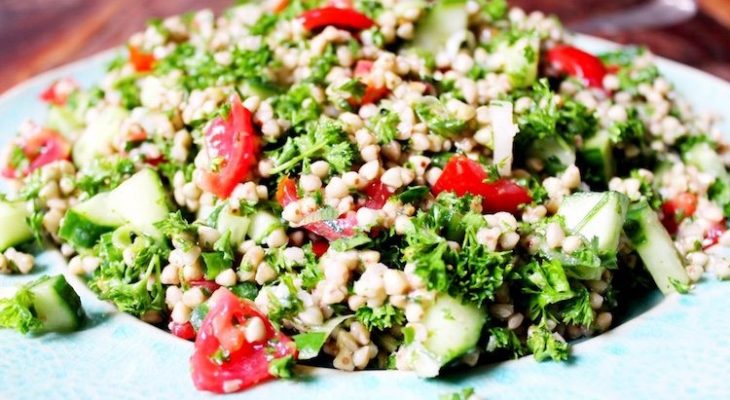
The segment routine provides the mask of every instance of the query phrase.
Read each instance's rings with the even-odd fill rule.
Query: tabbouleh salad
[[[694,112],[661,74],[648,50],[633,47],[595,56],[573,46],[558,19],[509,7],[504,0],[332,0],[277,0],[261,2],[242,1],[218,16],[206,10],[154,21],[132,38],[98,85],[82,89],[72,78],[57,81],[40,96],[51,107],[46,122],[26,122],[3,150],[0,169],[11,189],[0,203],[0,272],[28,274],[35,263],[26,243],[55,243],[68,259],[68,271],[84,278],[93,291],[122,310],[196,344],[190,367],[198,389],[232,393],[273,377],[292,377],[294,363],[330,366],[341,370],[398,369],[431,378],[448,368],[532,354],[536,360],[568,360],[569,340],[601,334],[636,298],[657,288],[663,293],[686,292],[709,270],[721,280],[730,277],[729,261],[710,249],[730,245],[727,223],[730,207],[729,151],[711,116]],[[74,330],[85,317],[78,297],[62,275],[27,284],[0,303],[0,325],[26,332]]]

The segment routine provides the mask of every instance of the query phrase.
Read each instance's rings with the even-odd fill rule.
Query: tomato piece
[[[566,45],[554,46],[547,53],[548,64],[558,72],[579,78],[592,87],[603,88],[603,79],[608,71],[606,67],[600,59],[593,55],[575,47]]]
[[[464,156],[457,156],[453,157],[448,161],[443,170],[441,175],[432,188],[432,192],[436,195],[444,191],[452,192],[460,196],[467,194],[482,195],[486,188],[484,182],[488,179],[488,175],[482,166],[476,162]]]
[[[221,198],[229,197],[235,186],[246,178],[256,162],[259,145],[259,140],[255,131],[251,112],[243,106],[238,96],[234,95],[230,100],[230,110],[228,118],[216,117],[209,126],[205,133],[205,146],[210,161],[217,162],[217,170],[204,172],[201,184],[203,189],[216,195]]]
[[[387,96],[390,91],[387,87],[383,86],[379,87],[375,87],[371,85],[368,85],[365,90],[360,102],[362,104],[369,104],[374,103],[383,98]]]
[[[277,188],[276,197],[278,203],[284,207],[292,202],[297,201],[298,197],[296,185],[295,181],[287,176],[284,176],[280,181]]]
[[[384,184],[379,180],[372,182],[362,189],[362,192],[367,195],[367,199],[363,205],[363,207],[374,209],[382,209],[394,192],[392,188]]]
[[[322,256],[328,251],[329,247],[329,243],[325,241],[317,240],[316,240],[312,242],[312,250],[313,252],[318,258]]]
[[[687,192],[679,194],[663,203],[661,208],[662,214],[661,222],[670,234],[674,234],[677,232],[679,225],[685,218],[690,217],[695,213],[698,201],[697,195]]]
[[[196,335],[194,328],[190,322],[182,323],[178,323],[171,321],[168,326],[172,334],[183,339],[187,340],[191,340],[195,339]]]
[[[713,246],[718,243],[720,238],[727,230],[727,222],[725,220],[716,223],[709,227],[705,233],[705,238],[703,241],[703,250]]]
[[[331,242],[344,237],[348,237],[352,236],[356,233],[354,228],[357,226],[356,212],[351,211],[335,220],[321,221],[316,222],[305,225],[304,228],[324,238]]]
[[[464,156],[456,155],[447,162],[441,175],[432,188],[432,193],[437,196],[441,192],[452,192],[459,196],[467,194],[478,195],[482,197],[483,212],[490,213],[503,212],[517,213],[521,205],[530,203],[532,199],[527,190],[513,181],[505,178],[499,179],[493,182],[487,182],[488,174],[480,164]]]
[[[198,279],[196,280],[192,280],[189,282],[190,286],[195,287],[199,287],[205,289],[209,292],[212,293],[216,291],[221,286],[214,281],[202,279]]]
[[[59,106],[65,105],[70,95],[80,88],[77,82],[71,78],[64,78],[53,82],[50,86],[43,91],[40,96],[41,100],[47,103]]]
[[[268,4],[270,8],[271,9],[276,13],[280,13],[286,9],[289,5],[289,0],[276,0],[272,1],[269,1]]]
[[[20,149],[25,159],[22,165],[12,165],[13,160],[7,159],[3,161],[4,165],[2,169],[2,175],[8,178],[16,178],[26,176],[33,171],[43,166],[53,162],[65,159],[69,159],[71,147],[67,140],[57,132],[50,129],[39,127],[34,127],[26,134],[20,137],[18,141],[10,145]]]
[[[293,341],[274,327],[267,317],[258,310],[253,302],[239,298],[225,288],[220,288],[209,301],[211,307],[200,328],[195,343],[195,349],[191,359],[192,378],[196,388],[217,393],[228,393],[241,390],[274,378],[268,370],[271,361],[289,356],[296,358],[296,348]],[[265,326],[262,340],[250,343],[246,340],[243,331],[246,321],[255,317],[260,318]]]
[[[352,0],[329,0],[327,4],[331,6],[339,8],[346,9],[354,8],[354,4]]]
[[[358,60],[355,67],[353,72],[354,76],[360,78],[367,77],[372,69],[374,62],[370,60]]]
[[[129,61],[132,65],[135,71],[143,73],[146,72],[150,72],[153,68],[156,60],[153,54],[145,52],[138,48],[139,47],[128,45],[129,57]]]
[[[303,13],[301,17],[303,24],[306,29],[311,31],[323,28],[327,26],[334,26],[341,29],[345,29],[354,31],[358,31],[368,29],[374,25],[374,22],[367,16],[355,10],[349,8],[347,9],[334,6],[325,6],[325,7],[309,10]]]
[[[388,88],[384,86],[375,86],[367,81],[373,66],[373,61],[367,60],[359,60],[356,64],[353,74],[366,84],[365,92],[359,102],[359,104],[367,104],[374,103],[386,96],[390,92]]]

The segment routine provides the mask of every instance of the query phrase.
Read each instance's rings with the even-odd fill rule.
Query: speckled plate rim
[[[660,399],[691,398],[730,399],[730,382],[723,373],[730,364],[730,285],[709,278],[690,296],[667,296],[642,314],[603,335],[574,345],[572,361],[565,363],[537,363],[530,357],[500,363],[437,379],[421,380],[408,373],[389,371],[346,373],[322,368],[304,368],[303,377],[297,381],[272,382],[226,398],[273,399],[294,395],[301,399],[316,398],[372,399],[381,396],[397,396],[401,399],[435,399],[440,395],[471,385],[483,399],[562,399],[578,396],[585,399],[647,398]],[[29,339],[7,330],[0,330],[0,398],[5,399],[125,399],[160,398],[191,399],[216,397],[195,390],[189,377],[188,360],[192,345],[115,310],[109,304],[99,301],[78,278],[66,275],[80,293],[91,322],[83,331],[68,335],[52,334]],[[25,118],[41,120],[45,108],[37,99],[38,93],[52,81],[65,76],[73,76],[84,85],[100,80],[106,64],[119,50],[110,50],[40,75],[9,90],[0,97],[0,142],[5,142]],[[672,61],[660,60],[659,67],[698,110],[726,111],[725,117],[730,119],[730,111],[718,109],[730,103],[730,84],[718,78]],[[48,251],[38,258],[40,268],[30,277],[0,277],[0,287],[10,286],[43,273],[61,273],[65,264],[58,251]],[[575,43],[590,51],[607,51],[618,45],[597,38],[578,36]],[[726,120],[723,125],[725,132],[730,131]]]

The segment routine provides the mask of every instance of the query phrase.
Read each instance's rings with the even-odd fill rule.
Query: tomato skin
[[[241,390],[274,378],[269,371],[269,364],[272,360],[290,356],[296,358],[296,348],[292,340],[275,329],[267,317],[258,310],[253,302],[238,298],[226,288],[220,288],[210,300],[211,308],[200,328],[195,343],[195,349],[191,359],[192,380],[197,389],[220,393],[228,393]],[[265,333],[262,342],[248,343],[240,330],[246,319],[259,317],[264,323]],[[222,348],[230,355],[219,364],[210,358]]]
[[[59,133],[51,129],[40,127],[34,127],[29,133],[19,138],[21,142],[10,144],[20,148],[30,163],[21,171],[17,171],[7,160],[2,169],[2,176],[9,178],[17,178],[26,176],[36,169],[53,162],[70,158],[71,147],[67,140]]]
[[[366,83],[365,91],[358,104],[367,104],[374,103],[388,95],[390,91],[386,86],[375,86],[368,82],[367,79],[373,66],[373,61],[367,60],[359,60],[356,65],[353,73],[355,77],[359,78]]]
[[[341,29],[346,29],[356,31],[368,29],[374,25],[374,22],[367,16],[355,10],[348,8],[341,8],[334,6],[327,6],[306,11],[301,16],[302,21],[305,28],[310,31],[316,30],[328,26],[334,26]]]
[[[357,227],[357,220],[355,211],[351,211],[334,220],[324,221],[320,221],[308,224],[303,227],[308,230],[326,239],[331,242],[344,237],[348,237],[352,236],[356,233],[354,228]]]
[[[214,281],[202,279],[198,279],[196,280],[192,280],[189,282],[190,286],[195,287],[199,287],[205,289],[209,292],[212,293],[214,292],[221,287],[221,286]]]
[[[554,47],[547,52],[547,59],[550,66],[561,73],[576,77],[585,81],[589,86],[597,88],[603,88],[603,79],[608,72],[607,68],[599,58],[593,55],[575,47],[566,45],[561,45]]]
[[[78,83],[74,80],[70,78],[64,78],[54,82],[40,94],[41,101],[58,106],[65,105],[70,94],[79,89]]]
[[[483,204],[483,212],[492,214],[502,211],[508,212],[514,214],[518,213],[521,205],[530,203],[532,199],[526,189],[512,181],[507,179],[501,179],[489,184],[492,188],[493,192],[487,195]]]
[[[670,234],[674,234],[677,232],[679,225],[685,218],[690,217],[695,213],[698,202],[697,196],[688,192],[683,192],[663,203],[661,208],[662,214],[661,222]]]
[[[328,251],[329,247],[329,243],[325,241],[317,240],[316,240],[312,242],[312,250],[313,252],[318,258],[322,256]]]
[[[146,72],[150,72],[153,68],[156,60],[153,54],[144,52],[136,46],[132,46],[128,46],[129,56],[129,60],[136,72],[144,73]]]
[[[715,245],[719,242],[720,237],[727,231],[727,222],[725,220],[716,223],[709,227],[705,234],[705,238],[703,242],[703,249],[706,249]]]
[[[482,197],[483,212],[488,213],[504,212],[517,213],[521,205],[530,203],[532,199],[527,190],[521,186],[510,180],[502,178],[493,182],[487,182],[488,174],[480,164],[464,156],[456,155],[447,162],[441,175],[432,188],[432,192],[435,196],[444,191],[454,193],[459,196],[467,194],[478,195]]]
[[[207,171],[203,172],[203,178],[200,184],[203,189],[214,194],[223,199],[228,198],[237,184],[245,179],[256,162],[259,145],[259,140],[255,131],[251,112],[244,107],[237,95],[233,95],[230,100],[230,112],[226,120],[219,116],[213,120],[206,131],[205,136],[206,147],[210,161],[218,157],[222,158],[222,164],[217,172]]]
[[[467,194],[482,195],[485,189],[485,182],[489,177],[482,166],[476,162],[471,160],[464,156],[457,155],[453,157],[448,161],[443,170],[441,175],[431,189],[435,196],[444,191],[452,192],[459,196]]]
[[[307,230],[320,236],[329,241],[333,241],[345,237],[354,236],[357,225],[356,212],[350,212],[333,220],[313,222],[303,226]],[[392,189],[378,181],[370,184],[362,191],[369,196],[363,206],[370,208],[378,209],[382,208],[392,194]],[[292,179],[288,177],[284,177],[278,184],[276,196],[277,201],[284,207],[294,201],[298,201],[298,195],[296,189],[296,182]],[[327,251],[325,249],[322,254]]]
[[[297,190],[295,181],[287,176],[286,176],[281,179],[278,185],[276,195],[277,202],[284,207],[293,202],[298,200]]]
[[[384,184],[379,180],[371,182],[361,191],[367,195],[367,199],[363,205],[363,207],[374,209],[382,209],[394,192],[392,188]]]
[[[194,328],[190,322],[187,322],[183,324],[171,321],[168,327],[173,335],[186,340],[191,340],[195,339],[196,335]]]
[[[286,9],[289,5],[289,0],[275,0],[272,5],[271,3],[273,2],[269,2],[270,6],[274,13],[280,13]]]

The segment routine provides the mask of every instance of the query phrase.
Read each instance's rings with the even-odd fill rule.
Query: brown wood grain
[[[168,16],[195,9],[208,8],[219,11],[230,4],[232,0],[0,0],[0,92],[38,73],[121,44],[133,33],[141,29],[149,18]],[[681,25],[662,29],[626,32],[606,38],[622,42],[645,44],[658,54],[695,66],[730,80],[730,29],[718,21],[728,21],[729,0],[702,0],[703,7],[712,17],[704,13]],[[531,10],[537,9],[556,14],[568,24],[587,17],[616,10],[641,2],[641,0],[579,0],[575,1],[553,0],[513,0],[512,4]]]

